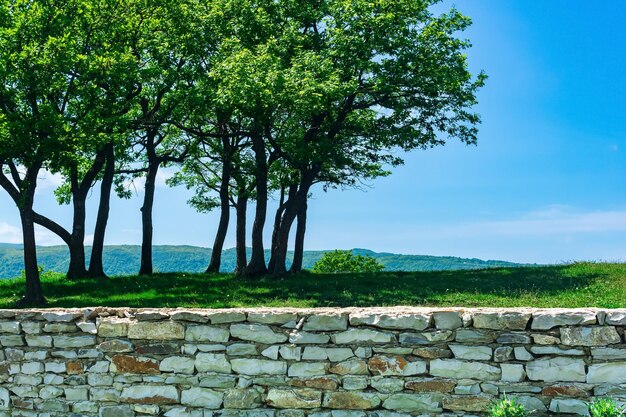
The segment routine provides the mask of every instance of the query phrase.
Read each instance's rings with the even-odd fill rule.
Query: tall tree
[[[105,37],[110,39],[111,32],[104,36],[102,31],[117,27],[111,17],[116,15],[106,2],[97,3],[75,0],[59,4],[36,0],[27,2],[8,0],[1,3],[0,14],[0,183],[13,199],[20,212],[24,239],[25,274],[27,283],[23,303],[42,304],[44,300],[38,275],[34,223],[38,223],[61,235],[69,246],[72,240],[60,225],[33,210],[37,177],[43,169],[58,170],[72,153],[81,153],[78,146],[84,138],[96,138],[103,123],[96,123],[105,113],[117,107],[101,89],[110,80],[107,75],[113,72],[125,73],[125,52],[97,47]]]
[[[372,178],[387,173],[387,167],[403,162],[393,151],[427,148],[445,143],[447,138],[457,138],[466,143],[475,143],[479,118],[470,108],[476,103],[476,91],[483,85],[485,77],[482,73],[475,77],[469,72],[464,51],[469,45],[468,41],[457,37],[457,33],[468,27],[470,20],[455,10],[437,16],[430,9],[437,1],[399,0],[339,2],[330,0],[316,3],[288,20],[299,29],[290,34],[304,47],[288,51],[291,57],[283,71],[286,96],[282,102],[284,109],[277,116],[267,137],[273,149],[298,173],[296,187],[285,202],[279,222],[276,242],[272,249],[272,274],[281,275],[286,272],[286,257],[291,227],[299,213],[303,213],[312,186],[320,182],[333,185],[350,184],[363,178]]]

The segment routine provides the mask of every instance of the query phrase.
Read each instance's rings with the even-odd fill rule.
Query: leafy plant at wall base
[[[490,406],[487,410],[490,417],[527,417],[527,412],[525,407],[514,398],[510,398],[505,395],[501,399],[492,402]]]
[[[323,254],[321,259],[314,264],[313,269],[313,273],[366,273],[379,272],[384,269],[384,265],[380,264],[376,259],[368,255],[356,255],[348,250],[337,250]]]
[[[617,401],[611,398],[598,398],[588,404],[589,413],[591,417],[619,417],[623,416],[626,410],[623,406],[617,403]]]

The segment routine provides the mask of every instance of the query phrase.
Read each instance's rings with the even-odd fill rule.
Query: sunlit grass
[[[158,274],[150,276],[115,277],[102,280],[88,279],[70,282],[58,274],[46,274],[43,278],[44,291],[50,307],[81,307],[102,305],[116,307],[206,307],[219,308],[257,306],[280,307],[379,306],[399,305],[493,307],[533,306],[538,307],[594,307],[611,308],[626,307],[626,264],[590,263],[577,263],[569,265],[542,267],[504,268],[466,271],[414,272],[386,272],[371,274],[317,275],[303,272],[280,280],[267,277],[259,279],[242,279],[229,274]],[[23,279],[0,280],[0,308],[10,308],[21,297],[24,286]]]

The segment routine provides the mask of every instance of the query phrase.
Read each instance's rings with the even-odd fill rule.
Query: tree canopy
[[[477,91],[485,83],[485,74],[471,75],[465,53],[471,42],[459,36],[472,22],[455,9],[439,15],[432,10],[437,0],[320,0],[301,2],[290,0],[218,0],[208,3],[195,0],[125,0],[118,2],[72,0],[57,6],[41,0],[4,0],[0,16],[0,183],[20,208],[25,239],[25,260],[29,302],[41,303],[33,223],[39,223],[61,236],[70,248],[69,279],[87,275],[84,250],[87,192],[100,180],[101,190],[96,237],[89,274],[103,277],[102,255],[112,183],[123,184],[125,177],[146,176],[144,201],[141,213],[143,236],[140,274],[152,273],[152,218],[157,171],[164,166],[177,166],[179,171],[171,182],[197,190],[190,204],[202,211],[220,209],[220,221],[207,271],[218,271],[231,208],[237,213],[237,273],[253,276],[285,274],[292,226],[297,223],[291,272],[301,269],[309,198],[318,183],[323,188],[350,187],[391,173],[393,167],[403,163],[402,153],[445,144],[451,138],[473,145],[477,140],[479,117],[473,110]],[[63,174],[66,183],[56,192],[62,202],[72,202],[74,220],[70,231],[32,209],[37,175],[43,169]],[[269,198],[277,194],[279,205],[274,217],[270,262],[266,265],[264,236]],[[246,212],[251,201],[255,208],[249,261],[246,250]]]

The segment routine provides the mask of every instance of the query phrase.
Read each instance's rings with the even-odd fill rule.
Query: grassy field
[[[51,307],[116,306],[139,307],[215,307],[271,306],[296,307],[412,305],[417,306],[466,306],[503,307],[523,306],[546,307],[596,307],[611,308],[626,307],[626,264],[590,263],[578,263],[570,265],[543,267],[503,268],[467,271],[415,272],[392,272],[369,275],[318,275],[303,273],[280,280],[266,278],[254,280],[238,278],[228,274],[205,275],[201,274],[160,274],[143,277],[117,277],[104,280],[69,281],[59,276],[47,276],[43,278],[44,291]],[[22,279],[0,280],[0,308],[10,308],[22,293],[24,285]]]

